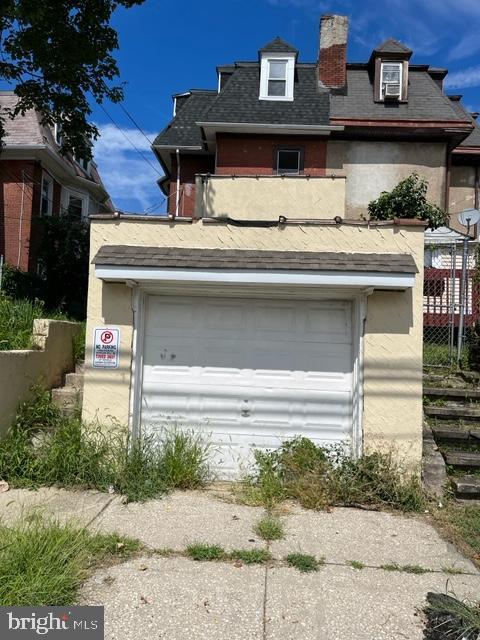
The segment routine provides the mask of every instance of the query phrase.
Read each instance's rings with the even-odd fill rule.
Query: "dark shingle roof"
[[[473,131],[460,143],[459,147],[480,147],[480,125],[463,106],[460,101],[460,96],[455,96],[455,100],[453,96],[451,98],[451,101],[452,106],[458,115],[458,116],[471,121],[474,126]]]
[[[195,124],[212,103],[217,96],[217,91],[193,91],[178,111],[176,115],[166,128],[158,134],[154,141],[153,145],[203,146],[200,128]]]
[[[258,64],[238,65],[221,93],[212,101],[210,107],[196,120],[206,122],[272,124],[329,125],[329,92],[318,88],[317,73],[314,65],[297,65],[293,101],[281,101],[259,100],[260,69]]]
[[[345,95],[331,94],[331,118],[353,119],[357,118],[377,120],[387,119],[404,120],[429,120],[452,121],[461,119],[448,98],[442,92],[427,71],[418,71],[411,68],[409,76],[408,103],[392,103],[374,102],[371,78],[367,69],[347,69],[347,90]]]
[[[408,47],[399,41],[392,38],[389,38],[382,43],[374,49],[375,52],[384,53],[400,53],[411,54],[412,50]]]
[[[104,245],[99,250],[93,260],[96,265],[176,268],[237,269],[296,270],[314,270],[366,271],[396,273],[419,273],[414,260],[410,254],[378,254],[356,253],[241,250],[176,248]]]
[[[278,36],[259,50],[261,53],[265,53],[269,52],[274,53],[298,53],[298,50],[294,47]]]

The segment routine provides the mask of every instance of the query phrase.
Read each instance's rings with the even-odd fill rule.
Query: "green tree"
[[[127,8],[141,4],[145,0],[0,0],[0,78],[15,84],[15,92],[19,97],[18,104],[7,117],[13,117],[33,108],[43,114],[42,123],[52,126],[55,122],[61,124],[63,139],[62,150],[90,160],[91,149],[88,141],[97,138],[98,129],[88,121],[91,111],[88,94],[98,103],[108,100],[119,103],[123,98],[123,88],[117,85],[107,86],[119,76],[118,66],[112,54],[118,47],[118,35],[110,25],[111,15],[119,5]],[[3,138],[4,130],[0,119],[0,142]]]
[[[448,214],[438,206],[428,202],[426,198],[428,183],[424,178],[420,178],[418,174],[414,173],[401,182],[390,192],[382,192],[379,198],[369,203],[368,210],[371,220],[386,220],[396,218],[420,219],[427,222],[429,227],[434,229],[440,226],[448,225],[449,219]]]

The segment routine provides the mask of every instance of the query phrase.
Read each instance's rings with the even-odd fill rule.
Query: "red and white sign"
[[[103,327],[99,328],[95,328],[94,333],[93,367],[98,368],[117,368],[119,365],[119,352],[120,330],[112,328]]]

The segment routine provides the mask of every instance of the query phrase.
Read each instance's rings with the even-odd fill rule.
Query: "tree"
[[[118,47],[118,35],[110,25],[111,15],[119,5],[127,8],[141,4],[145,0],[0,0],[0,78],[15,84],[15,92],[19,98],[18,104],[8,116],[13,117],[30,109],[37,109],[42,115],[42,123],[51,126],[57,122],[62,128],[62,151],[87,159],[91,159],[91,148],[89,141],[98,137],[98,129],[87,120],[91,112],[87,95],[90,94],[97,103],[107,100],[118,102],[123,99],[123,86],[107,86],[119,76],[118,66],[112,54]],[[0,142],[5,134],[0,118]]]
[[[434,229],[440,226],[448,225],[449,219],[448,214],[438,206],[428,202],[426,197],[428,185],[426,180],[413,173],[401,182],[390,192],[382,192],[379,198],[369,203],[368,208],[371,220],[384,220],[398,218],[420,219],[426,221],[429,227]]]

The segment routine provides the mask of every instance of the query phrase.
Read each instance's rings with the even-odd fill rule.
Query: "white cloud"
[[[101,177],[115,204],[118,208],[128,211],[142,212],[146,209],[160,202],[164,198],[156,183],[161,171],[160,166],[150,149],[150,140],[154,139],[156,134],[146,132],[147,140],[140,131],[132,128],[118,128],[112,124],[98,125],[100,135],[94,146],[94,155]],[[141,155],[134,147],[140,151]],[[158,166],[158,171],[154,168]]]
[[[469,57],[473,55],[480,50],[480,38],[478,33],[471,33],[464,36],[458,43],[450,52],[448,56],[450,60],[458,60]]]
[[[461,71],[457,71],[449,74],[446,78],[444,84],[446,88],[463,88],[480,86],[480,65],[478,66],[474,66]]]

